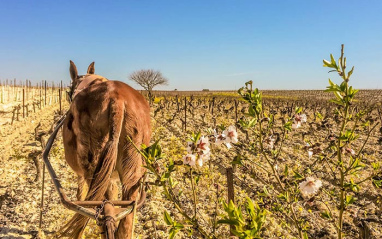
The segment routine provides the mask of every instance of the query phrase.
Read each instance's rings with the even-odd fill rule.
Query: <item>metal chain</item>
[[[98,226],[102,226],[103,223],[99,220],[99,216],[100,216],[104,209],[105,204],[110,201],[106,200],[108,199],[104,199],[101,205],[99,206],[101,207],[95,207],[95,212],[96,210],[95,217],[96,223]]]

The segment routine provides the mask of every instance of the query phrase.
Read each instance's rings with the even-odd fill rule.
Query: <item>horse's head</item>
[[[69,94],[70,99],[72,99],[80,92],[87,87],[92,83],[98,82],[102,82],[107,81],[107,79],[101,76],[94,74],[95,73],[94,62],[91,63],[88,68],[87,73],[86,75],[78,75],[78,72],[75,64],[70,60],[70,75],[72,80],[71,83]]]

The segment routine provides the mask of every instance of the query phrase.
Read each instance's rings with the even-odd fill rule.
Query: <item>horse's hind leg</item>
[[[105,195],[105,198],[110,201],[119,199],[118,198],[118,184],[117,186],[118,174],[116,170],[112,175]],[[101,238],[103,239],[107,239],[104,226],[99,226],[99,230],[103,233],[101,233]],[[118,227],[118,222],[117,223],[116,221],[115,226]]]
[[[116,239],[131,239],[132,234],[133,230],[134,210],[130,213],[130,214],[120,221],[116,234]],[[130,200],[134,201],[137,200],[138,190],[139,192],[140,181],[129,189],[125,189],[122,185],[123,190],[122,194],[122,200]]]
[[[120,178],[122,186],[122,200],[133,201],[137,200],[138,193],[140,185],[140,180],[143,174],[142,159],[140,154],[132,147],[127,147],[125,153],[123,160],[118,160],[116,167],[119,173]],[[131,239],[132,237],[133,229],[134,211],[120,221],[116,234],[116,239]]]

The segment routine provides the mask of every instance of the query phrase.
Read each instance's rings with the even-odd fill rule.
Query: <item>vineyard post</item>
[[[41,88],[42,84],[40,82],[39,92],[41,93],[39,94],[40,96],[39,104],[41,110],[42,108],[42,86]]]
[[[61,79],[60,83],[59,94],[60,108],[60,114],[62,114],[62,90],[63,84]]]
[[[62,112],[61,98],[61,90],[60,89],[58,90],[59,96],[59,106],[60,108],[59,113],[61,116]]]
[[[180,110],[179,102],[178,97],[178,95],[176,95],[177,111],[178,113]]]
[[[48,82],[44,81],[44,87],[45,91],[44,89],[45,93],[44,106],[46,106],[46,102],[47,90],[47,83]]]
[[[233,203],[235,202],[234,197],[234,193],[233,176],[233,170],[231,166],[230,168],[226,168],[227,185],[228,189],[228,204],[229,204],[231,200]],[[234,226],[232,225],[230,225],[230,235],[233,236],[232,230],[233,232]]]
[[[22,94],[23,107],[23,118],[25,118],[25,89],[24,88],[22,89],[23,95]]]
[[[235,125],[237,125],[238,121],[238,102],[235,98],[234,106],[235,104]]]
[[[187,115],[187,101],[185,96],[184,100],[185,104],[184,115],[184,130],[186,133],[187,121],[186,119]]]
[[[15,108],[17,109],[16,116],[16,120],[19,121],[19,115],[20,111],[19,113],[20,109],[19,111],[20,107],[18,106]]]
[[[211,115],[213,115],[213,113],[215,102],[215,97],[212,98],[211,111]]]

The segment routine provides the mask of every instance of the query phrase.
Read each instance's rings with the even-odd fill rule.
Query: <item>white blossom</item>
[[[321,180],[317,179],[315,179],[312,177],[307,177],[305,181],[304,181],[299,184],[299,188],[301,192],[304,197],[308,197],[313,195],[316,194],[319,189],[322,185],[322,184]]]
[[[224,142],[229,143],[237,143],[238,141],[238,134],[236,130],[235,126],[230,126],[224,130],[223,133],[225,136],[226,134],[226,141]]]
[[[308,150],[308,155],[310,159],[313,155],[313,149],[311,148],[309,149]]]
[[[355,156],[355,154],[356,154],[354,150],[350,148],[345,148],[345,154],[348,155]]]
[[[302,123],[303,123],[307,122],[307,118],[306,114],[302,114],[301,116],[300,114],[300,119]]]
[[[218,134],[220,135],[216,135],[216,139],[215,143],[218,145],[219,145],[226,142],[226,138],[227,139],[225,134]]]
[[[292,125],[292,128],[295,129],[296,129],[302,126],[302,122],[303,123],[307,122],[307,118],[306,114],[301,114],[303,115],[295,115],[294,117],[294,121]]]
[[[199,155],[198,160],[197,159],[198,164],[200,167],[210,159],[210,157],[211,153],[209,151],[208,153]]]
[[[292,128],[294,129],[298,129],[297,128],[301,127],[301,122],[300,121],[296,122],[296,121],[292,124]]]
[[[199,166],[201,167],[201,165],[202,167],[204,162],[202,157],[199,157],[197,161]]]
[[[276,139],[271,136],[269,136],[269,137],[265,139],[266,147],[267,148],[270,150],[272,150],[274,148],[274,144],[276,140]]]
[[[195,165],[196,157],[196,156],[192,154],[188,154],[184,156],[183,159],[183,163],[186,165],[194,166]]]
[[[210,151],[209,145],[210,145],[209,141],[207,137],[201,136],[199,140],[196,145],[197,153],[200,155],[204,155],[209,153]]]

